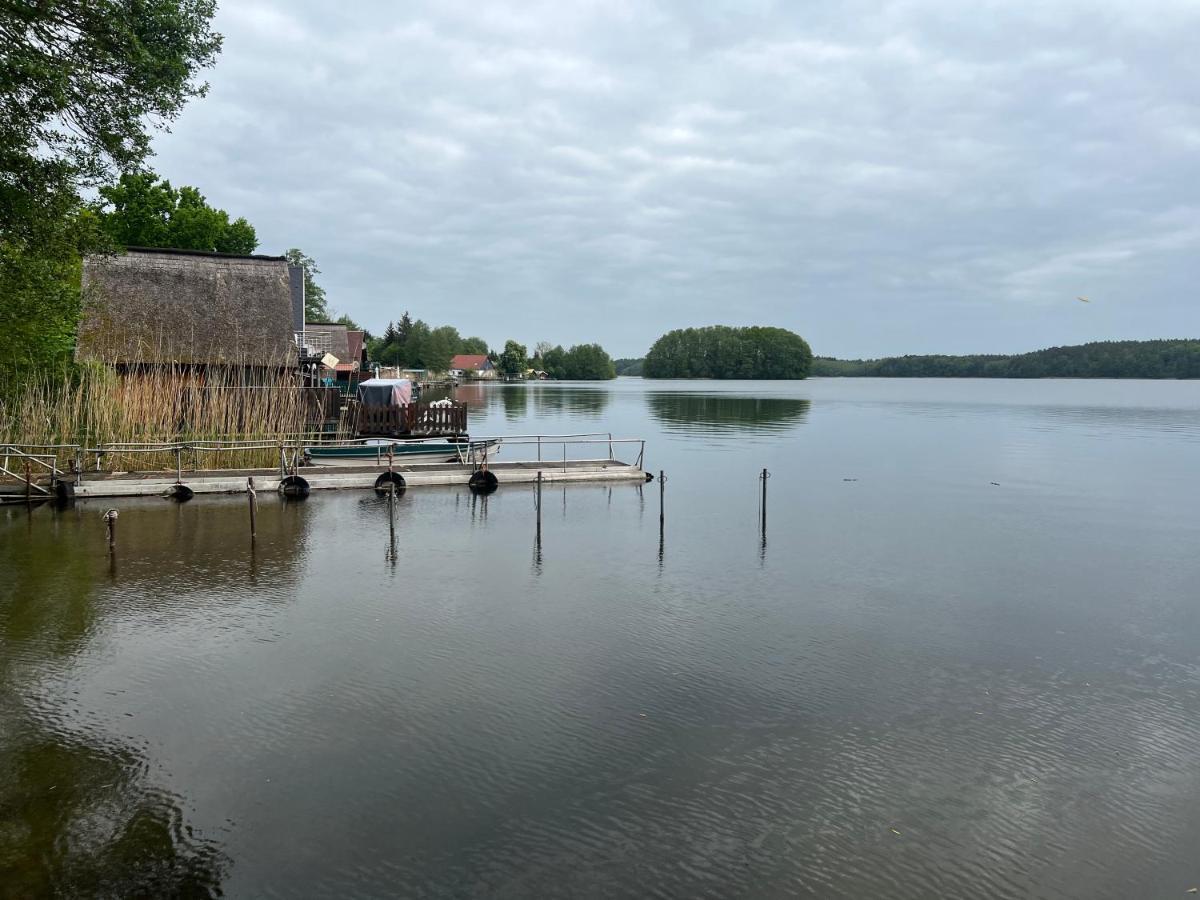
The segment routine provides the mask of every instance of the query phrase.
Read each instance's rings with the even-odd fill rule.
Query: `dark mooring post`
[[[388,500],[389,532],[391,541],[394,542],[395,533],[394,530],[394,517],[396,494],[396,486],[394,481],[389,481]],[[391,452],[389,448],[389,472],[390,470],[390,456]]]
[[[542,501],[543,473],[539,470],[537,474],[536,491],[536,538],[539,548],[541,543],[542,517]]]
[[[254,486],[253,477],[248,477],[247,482],[247,489],[249,505],[250,528],[252,543],[256,537],[256,526],[257,498],[256,491]]]
[[[658,480],[660,489],[660,531],[663,529],[665,521],[665,474],[661,469]]]
[[[766,533],[767,513],[767,484],[770,474],[765,467],[759,476],[762,484],[761,491],[761,531],[764,537]]]
[[[116,524],[119,514],[117,509],[113,508],[108,510],[103,514],[103,518],[106,528],[108,546],[110,553],[115,550],[116,536]]]
[[[31,505],[32,501],[32,479],[31,464],[28,458],[25,462],[25,501],[27,506]]]

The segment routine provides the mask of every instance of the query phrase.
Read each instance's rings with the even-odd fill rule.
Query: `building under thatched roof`
[[[152,364],[223,365],[281,368],[297,365],[296,335],[303,330],[303,303],[295,304],[294,280],[303,278],[300,268],[290,267],[284,257],[240,256],[194,251],[131,248],[123,255],[88,255],[83,263],[83,314],[77,342],[76,357],[96,359],[125,366]]]

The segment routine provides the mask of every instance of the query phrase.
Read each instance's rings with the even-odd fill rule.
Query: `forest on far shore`
[[[911,355],[865,360],[846,360],[817,356],[813,361],[811,375],[830,377],[922,377],[1192,379],[1200,378],[1200,340],[1178,339],[1139,341],[1105,341],[1073,346],[1056,347],[1015,355]]]
[[[808,375],[819,377],[922,377],[1191,379],[1200,379],[1200,339],[1165,339],[1142,341],[1105,341],[1073,346],[1055,347],[1016,355],[921,355],[849,360],[814,356]],[[618,376],[642,376],[644,359],[619,359],[615,361]]]

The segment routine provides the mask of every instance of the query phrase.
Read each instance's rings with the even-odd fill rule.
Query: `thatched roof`
[[[93,255],[85,258],[83,270],[84,313],[77,342],[77,357],[127,364],[146,363],[225,364],[260,366],[286,366],[296,363],[291,277],[284,257],[239,256],[191,251],[131,248],[124,255]]]

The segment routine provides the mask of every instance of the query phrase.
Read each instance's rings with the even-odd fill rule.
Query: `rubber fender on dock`
[[[75,498],[75,482],[62,480],[58,480],[55,484],[55,502],[60,507],[68,507],[74,504]]]
[[[468,485],[471,490],[476,493],[486,494],[494,492],[497,488],[499,483],[497,478],[494,473],[484,470],[480,470],[473,473],[468,481]]]
[[[165,496],[178,502],[186,502],[194,497],[194,490],[182,483],[176,483],[165,492]]]
[[[310,485],[305,479],[297,475],[290,475],[281,480],[279,487],[280,493],[285,497],[295,499],[304,499],[310,494]]]
[[[396,495],[400,495],[404,493],[406,489],[406,482],[401,474],[393,472],[383,472],[376,480],[374,486],[375,492],[380,495],[386,495],[389,490],[389,485],[394,485]]]

